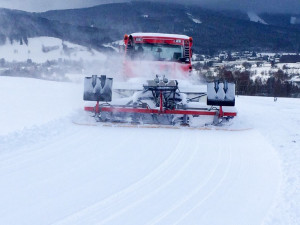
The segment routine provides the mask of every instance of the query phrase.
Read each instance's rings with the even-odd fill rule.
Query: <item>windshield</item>
[[[155,61],[177,61],[184,56],[182,56],[183,51],[182,46],[178,45],[160,44],[152,44],[144,43],[142,44],[136,44],[135,43],[134,48],[132,53],[133,59],[150,60]]]

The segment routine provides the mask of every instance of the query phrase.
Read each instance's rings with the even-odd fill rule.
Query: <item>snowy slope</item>
[[[249,12],[247,13],[250,20],[250,21],[255,22],[261,23],[265,25],[267,25],[267,23],[255,13],[253,12]]]
[[[299,132],[297,128],[300,124],[298,99],[279,99],[276,103],[270,98],[246,97],[237,97],[237,103],[239,114],[237,121],[242,121],[254,129],[241,132],[187,130],[127,128],[78,126],[72,123],[73,118],[82,113],[82,86],[77,84],[52,82],[32,79],[0,77],[0,175],[0,224],[165,224],[298,224],[299,184]]]
[[[51,82],[37,79],[19,78],[13,79],[9,77],[0,77],[0,97],[1,101],[0,114],[0,125],[1,123],[0,135],[2,135],[13,132],[17,130],[21,130],[35,126],[39,126],[51,121],[62,118],[70,114],[71,111],[78,108],[78,99],[82,99],[81,87],[77,87],[69,83]]]
[[[31,59],[33,62],[40,63],[46,62],[48,60],[68,59],[69,60],[103,60],[106,58],[105,55],[95,50],[82,46],[71,43],[57,38],[47,37],[37,37],[35,38],[28,38],[28,44],[17,42],[15,40],[12,44],[8,39],[4,45],[0,45],[0,49],[1,57],[10,62],[15,61],[25,61]]]

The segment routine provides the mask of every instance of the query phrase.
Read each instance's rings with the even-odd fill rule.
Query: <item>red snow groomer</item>
[[[192,49],[193,39],[185,35],[154,33],[132,33],[134,34],[124,36],[125,54],[125,59],[124,72],[127,77],[140,77],[143,71],[143,75],[164,74],[171,78],[180,77],[187,77],[192,70],[191,58],[192,56]]]
[[[207,83],[207,91],[180,91],[178,81],[174,79],[170,80],[164,75],[154,75],[154,79],[147,79],[141,89],[131,90],[125,94],[124,90],[117,89],[113,89],[113,78],[108,78],[104,75],[98,76],[86,77],[84,81],[84,101],[95,101],[95,105],[85,107],[85,110],[93,113],[97,121],[102,122],[144,124],[174,125],[187,125],[193,127],[197,127],[210,124],[219,125],[237,115],[234,109],[235,101],[235,84],[224,81],[218,81]],[[177,72],[185,72],[188,74],[191,69],[191,53],[192,39],[184,35],[164,34],[139,34],[128,35],[124,37],[125,47],[125,54],[129,57],[134,58],[141,53],[145,53],[139,60],[161,68],[160,74],[166,74],[164,68],[170,66],[167,74],[172,77],[172,71]],[[134,74],[132,68],[136,62],[130,58],[126,69],[131,71],[125,76],[130,77]],[[138,47],[143,47],[143,52],[140,48]]]

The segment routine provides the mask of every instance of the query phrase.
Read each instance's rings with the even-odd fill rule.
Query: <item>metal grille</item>
[[[190,54],[189,45],[185,45],[184,48],[184,57],[189,58],[190,56]]]

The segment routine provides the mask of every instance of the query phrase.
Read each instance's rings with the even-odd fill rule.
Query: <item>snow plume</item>
[[[170,79],[187,80],[188,72],[183,72],[179,66],[183,65],[176,62],[164,61],[154,61],[150,59],[144,60],[139,59],[131,60],[130,58],[126,58],[121,52],[119,55],[115,54],[111,55],[107,55],[106,60],[94,62],[86,63],[85,68],[85,73],[89,76],[93,74],[101,75],[105,75],[108,77],[112,77],[116,81],[138,82],[142,85],[145,81],[150,79],[154,79],[156,75],[168,77],[166,78]]]
[[[161,80],[164,76],[170,80],[177,80],[179,83],[179,87],[185,86],[189,86],[190,84],[194,83],[188,73],[181,70],[181,64],[176,62],[158,61],[144,61],[139,60],[135,61],[130,61],[125,65],[125,69],[129,70],[128,73],[129,82],[135,83],[139,83],[140,87],[142,87],[141,85],[145,83],[146,80],[152,80],[158,75]]]
[[[85,65],[85,72],[88,76],[95,75],[106,75],[107,77],[111,77],[115,79],[122,80],[123,75],[122,77],[123,71],[122,73],[123,63],[123,58],[125,58],[121,55],[111,54],[107,54],[105,60],[96,60],[96,59],[92,62],[87,62]]]

